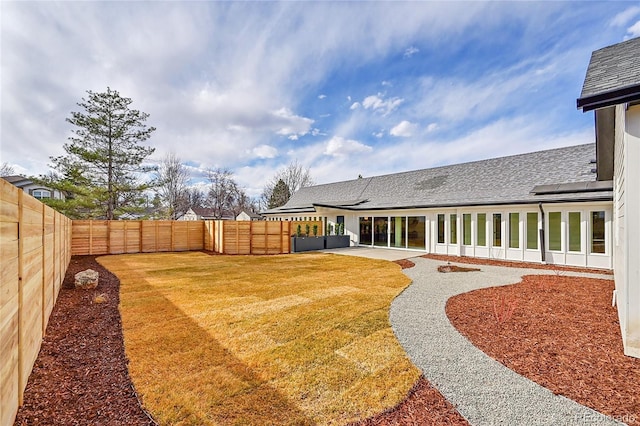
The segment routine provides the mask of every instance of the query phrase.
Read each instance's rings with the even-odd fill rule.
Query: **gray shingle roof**
[[[640,38],[636,38],[594,51],[591,57],[580,97],[577,101],[578,108],[583,108],[584,111],[640,99]]]
[[[534,186],[594,182],[597,176],[594,172],[595,144],[582,145],[447,166],[346,181],[303,188],[296,192],[285,206],[264,212],[268,214],[314,211],[314,206],[338,207],[350,210],[363,210],[441,207],[452,206],[513,204],[547,202],[598,200],[612,200],[611,184],[563,186],[560,190],[542,191],[537,194],[533,193]]]

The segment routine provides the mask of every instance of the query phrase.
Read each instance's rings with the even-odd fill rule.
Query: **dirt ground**
[[[448,302],[447,311],[453,324],[478,347],[510,368],[552,390],[631,424],[640,422],[640,401],[637,395],[637,384],[640,380],[640,360],[623,356],[615,310],[611,306],[612,281],[569,278],[557,273],[549,276],[527,277],[524,282],[513,286],[486,289],[457,296]],[[79,256],[72,259],[60,294],[50,320],[40,353],[28,382],[23,404],[15,421],[16,425],[62,424],[67,425],[151,425],[155,423],[141,407],[128,374],[119,310],[119,280],[96,262],[94,256]],[[403,402],[393,409],[357,423],[361,425],[464,425],[468,424],[428,381],[421,378]],[[100,272],[100,285],[94,290],[74,290],[73,275],[89,267]],[[410,261],[397,262],[404,268],[414,266]]]

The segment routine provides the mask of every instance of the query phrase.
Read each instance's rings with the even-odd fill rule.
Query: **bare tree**
[[[208,170],[207,174],[211,185],[210,186],[207,199],[207,203],[213,210],[213,214],[216,219],[220,219],[226,216],[234,214],[234,208],[239,192],[238,186],[233,177],[233,173],[227,169],[215,168],[217,169]]]
[[[15,174],[15,170],[13,166],[12,166],[7,162],[3,162],[0,166],[0,176],[8,176],[13,175]]]
[[[278,207],[273,205],[274,200],[273,195],[274,190],[281,180],[288,190],[288,195],[284,197],[278,196],[277,198],[279,203],[285,204],[293,194],[301,188],[311,186],[314,184],[309,168],[305,168],[295,160],[286,167],[278,171],[270,181],[264,187],[260,200],[261,206],[269,208]]]
[[[168,219],[175,220],[189,208],[188,205],[185,210],[187,195],[187,185],[189,178],[189,174],[188,170],[181,162],[180,158],[178,158],[174,152],[169,152],[163,159],[160,164],[156,173],[158,184],[157,190],[166,209],[166,216]]]

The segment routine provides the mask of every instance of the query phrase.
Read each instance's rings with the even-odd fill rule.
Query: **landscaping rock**
[[[79,272],[80,273],[75,274],[75,288],[89,289],[96,288],[98,284],[99,274],[98,272],[91,269],[87,269],[87,270]]]

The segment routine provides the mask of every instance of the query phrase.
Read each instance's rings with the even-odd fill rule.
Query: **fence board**
[[[71,229],[68,219],[0,178],[0,424],[12,424],[34,363],[39,351],[43,334],[70,259]]]

